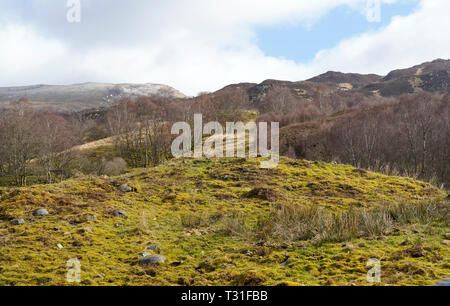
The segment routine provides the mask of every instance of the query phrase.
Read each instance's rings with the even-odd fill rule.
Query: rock
[[[90,214],[86,214],[85,217],[86,220],[89,221],[93,221],[97,220],[97,217],[94,215]]]
[[[106,275],[100,274],[96,275],[92,278],[94,279],[98,279],[102,280],[106,277],[104,276]]]
[[[346,243],[348,244],[344,244],[344,251],[349,252],[351,252],[355,250],[355,246],[351,243]]]
[[[43,208],[39,209],[38,209],[34,211],[33,216],[45,216],[49,214],[47,210],[45,209],[41,209]]]
[[[442,243],[445,245],[450,246],[450,240],[444,240]]]
[[[133,188],[132,188],[126,184],[122,184],[124,185],[121,185],[117,188],[122,192],[126,192],[124,193],[131,192],[133,191]]]
[[[166,259],[164,256],[156,255],[152,256],[149,256],[145,257],[139,261],[139,265],[144,266],[144,267],[152,265],[156,265],[160,263],[164,263]]]
[[[159,249],[159,247],[157,246],[148,246],[150,247],[146,247],[145,250],[147,250],[158,251]]]
[[[446,233],[444,236],[446,240],[450,240],[450,233]]]
[[[445,279],[447,280],[444,280],[436,285],[436,286],[443,287],[449,287],[450,285],[450,279]]]
[[[123,218],[128,216],[128,214],[123,210],[114,210],[113,212],[112,210],[112,214],[114,217],[118,217]]]
[[[25,220],[23,219],[18,219],[14,220],[10,223],[13,225],[21,225],[25,224]]]

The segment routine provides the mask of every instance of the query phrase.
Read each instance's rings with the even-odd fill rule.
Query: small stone
[[[144,266],[156,265],[160,263],[164,263],[166,259],[164,256],[156,255],[152,256],[149,256],[145,257],[139,261],[139,263],[140,265],[146,267]]]
[[[43,208],[39,209],[38,209],[34,211],[33,216],[45,216],[49,214],[47,210],[45,209],[41,209]]]
[[[63,249],[64,248],[61,244],[57,244],[57,248],[59,249]]]
[[[133,191],[133,189],[129,186],[126,184],[122,184],[124,185],[121,185],[117,188],[121,191],[126,193],[129,192]]]
[[[350,252],[354,250],[355,248],[355,246],[353,244],[349,243],[348,242],[345,246],[344,250],[347,252]]]
[[[123,210],[114,210],[113,212],[112,210],[112,214],[114,217],[118,217],[123,218],[128,216],[128,214]]]
[[[444,240],[442,243],[445,245],[450,246],[450,240]]]
[[[96,221],[97,219],[98,218],[94,215],[90,214],[86,214],[85,217],[86,220],[89,221]]]
[[[450,240],[450,233],[447,233],[444,235],[446,240]]]
[[[15,220],[14,220],[11,222],[13,226],[14,225],[21,225],[25,224],[25,220],[23,219],[17,219]]]
[[[98,279],[102,280],[106,277],[104,276],[106,275],[100,274],[96,275],[92,278],[94,279]]]
[[[158,251],[159,249],[159,247],[157,246],[148,246],[150,247],[146,247],[145,250],[147,250]]]

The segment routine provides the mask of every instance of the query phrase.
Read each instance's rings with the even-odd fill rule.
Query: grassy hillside
[[[222,159],[217,161],[201,160],[176,160],[152,169],[138,169],[119,177],[90,177],[66,181],[55,185],[38,185],[27,188],[2,189],[0,201],[0,285],[66,285],[67,261],[73,257],[81,260],[81,285],[368,285],[366,262],[373,257],[382,261],[382,284],[399,285],[427,285],[450,275],[448,237],[449,229],[447,195],[428,184],[405,178],[385,176],[346,166],[284,159],[276,170],[259,169],[259,160]],[[138,264],[143,255],[160,254],[166,258],[165,263],[145,267]],[[49,215],[35,218],[33,212],[40,208],[48,209]],[[123,192],[117,187],[127,183],[131,192]],[[12,225],[14,219],[24,219],[24,225]]]

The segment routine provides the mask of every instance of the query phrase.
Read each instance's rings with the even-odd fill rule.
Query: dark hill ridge
[[[438,73],[444,71],[448,73],[450,70],[450,60],[438,59],[431,62],[427,62],[419,65],[414,66],[410,68],[395,70],[391,72],[385,77],[381,81],[389,81],[394,79],[398,79],[404,77],[411,77],[429,74],[433,74]]]
[[[383,77],[375,74],[368,74],[346,73],[330,71],[305,81],[294,82],[269,79],[259,84],[247,83],[231,84],[216,92],[209,94],[214,95],[233,92],[237,93],[242,92],[247,94],[251,102],[261,101],[274,89],[289,89],[293,97],[309,99],[319,93],[342,92],[346,95],[356,94],[370,96],[396,96],[409,93],[413,93],[422,90],[435,93],[446,93],[450,87],[450,60],[438,59],[431,62],[427,62],[410,68],[395,70]],[[0,107],[7,106],[8,102],[22,98],[28,98],[36,108],[50,108],[60,112],[71,111],[80,111],[110,106],[122,98],[135,98],[139,96],[145,96],[154,95],[177,99],[184,99],[188,98],[178,91],[166,85],[148,84],[117,84],[95,83],[86,83],[67,86],[60,86],[42,85],[0,88]]]
[[[441,93],[446,92],[450,87],[450,60],[437,59],[437,60],[431,62],[427,62],[410,68],[397,70],[391,72],[379,82],[367,85],[363,90],[367,92],[377,93],[383,96],[392,96],[415,92],[419,90]]]
[[[247,91],[250,101],[261,101],[268,95],[270,91],[276,88],[289,88],[296,97],[310,98],[313,93],[319,91],[333,92],[338,91],[363,94],[367,96],[380,95],[386,97],[412,93],[422,90],[435,93],[444,93],[448,91],[450,87],[450,60],[438,59],[432,62],[428,62],[406,69],[394,70],[384,77],[374,74],[340,73],[340,72],[330,71],[305,81],[294,82],[269,79],[259,84],[247,83],[243,83],[230,85],[224,88],[228,90],[239,89],[243,89]]]
[[[345,73],[330,71],[326,73],[315,77],[308,80],[308,81],[320,83],[334,83],[332,84],[348,83],[352,85],[353,87],[357,88],[362,87],[375,82],[378,82],[383,77],[375,74],[363,74],[349,73]]]

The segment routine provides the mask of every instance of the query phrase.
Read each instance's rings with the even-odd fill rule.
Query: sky
[[[16,86],[38,84],[68,84],[90,82],[129,83],[156,83],[169,85],[188,95],[195,95],[200,92],[217,90],[227,85],[242,82],[259,83],[267,79],[275,79],[295,81],[304,80],[327,71],[386,74],[393,69],[405,68],[438,58],[450,59],[450,17],[450,0],[202,0],[0,0],[0,86]]]

